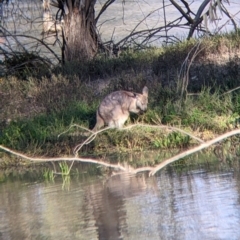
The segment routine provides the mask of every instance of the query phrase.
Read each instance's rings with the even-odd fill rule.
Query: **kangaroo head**
[[[142,94],[137,94],[136,99],[137,99],[136,104],[137,108],[142,111],[146,111],[147,110],[148,100],[148,88],[145,86],[142,91]]]

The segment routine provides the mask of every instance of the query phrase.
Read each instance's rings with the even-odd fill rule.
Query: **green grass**
[[[239,62],[240,58],[239,53],[240,44],[239,31],[220,35],[216,35],[211,37],[206,37],[198,39],[192,39],[189,41],[180,42],[172,45],[164,46],[156,61],[153,62],[152,66],[153,72],[161,78],[162,83],[176,89],[180,86],[188,79],[188,83],[187,90],[190,92],[199,92],[204,87],[208,87],[215,90],[220,90],[224,92],[228,90],[239,86],[240,79],[239,72]]]
[[[80,128],[73,128],[68,132],[58,137],[74,123],[92,129],[95,123],[95,115],[98,104],[108,92],[121,89],[140,92],[145,84],[149,87],[149,109],[143,116],[132,115],[128,123],[164,124],[181,128],[194,134],[207,131],[212,136],[233,129],[240,117],[240,89],[224,94],[229,89],[239,86],[239,74],[235,72],[234,76],[230,74],[224,81],[218,83],[214,76],[208,73],[208,79],[197,79],[194,83],[191,77],[183,96],[179,90],[182,83],[178,70],[187,54],[196,44],[196,39],[168,47],[157,49],[151,48],[144,51],[126,51],[118,58],[107,59],[102,56],[86,63],[72,62],[61,68],[53,69],[51,75],[42,76],[38,78],[34,75],[30,76],[25,76],[25,80],[11,76],[0,79],[0,109],[0,144],[32,155],[47,156],[72,155],[74,147],[86,139]],[[163,129],[141,127],[125,131],[111,130],[98,135],[94,141],[82,149],[81,155],[103,155],[107,153],[151,150],[158,149],[182,148],[196,143],[190,137],[176,131],[167,131]],[[207,39],[203,41],[204,50],[198,58],[203,58],[211,51],[221,52],[221,48],[230,44],[236,48],[240,46],[236,35],[230,34],[225,37],[219,36],[212,39]],[[99,90],[95,80],[110,83],[103,90]],[[231,67],[231,63],[226,63],[224,66],[220,65],[218,69]],[[232,72],[238,64],[237,59],[234,63]],[[206,66],[202,65],[202,73]],[[195,82],[199,84],[197,88]],[[171,75],[167,75],[170,71]]]
[[[54,174],[53,170],[49,169],[51,168],[47,168],[43,170],[43,177],[46,182],[54,182],[55,175]]]
[[[66,131],[72,124],[77,124],[91,129],[95,123],[95,113],[97,106],[97,102],[88,103],[84,101],[77,102],[71,102],[64,108],[58,111],[54,109],[48,113],[38,115],[32,118],[25,118],[13,121],[1,129],[0,140],[0,144],[18,150],[30,152],[39,155],[56,156],[60,154],[72,154],[72,148],[86,138],[81,133],[79,128],[72,128],[71,131],[58,137],[62,133]],[[190,96],[183,102],[179,99],[175,98],[174,94],[168,94],[168,88],[164,95],[164,89],[161,89],[162,97],[160,102],[155,99],[151,99],[148,112],[141,116],[133,115],[128,123],[140,122],[148,124],[162,123],[162,124],[175,126],[192,131],[199,129],[202,131],[209,130],[215,133],[220,133],[230,129],[235,120],[239,118],[239,97],[231,94],[222,95],[217,92],[211,93],[210,89],[203,89],[199,95],[195,96]],[[124,131],[112,130],[99,135],[90,145],[83,149],[86,153],[97,152],[101,153],[115,151],[140,151],[148,149],[163,149],[181,147],[185,147],[193,143],[188,136],[175,132],[166,132],[166,130],[146,128],[144,127]]]
[[[65,109],[61,111],[57,112],[53,111],[51,113],[39,115],[30,119],[24,119],[16,120],[11,122],[5,127],[1,130],[0,139],[0,143],[4,145],[12,148],[18,150],[27,149],[32,150],[36,153],[44,153],[44,151],[48,151],[48,146],[54,147],[53,145],[62,141],[58,137],[58,135],[66,130],[71,124],[76,123],[83,126],[87,127],[95,121],[95,105],[90,106],[83,102],[76,102],[71,104]]]
[[[159,49],[151,47],[141,51],[131,49],[123,51],[118,57],[108,58],[105,56],[99,55],[95,58],[87,62],[70,62],[65,64],[65,66],[57,67],[52,71],[56,74],[62,73],[65,76],[73,75],[77,75],[81,78],[93,79],[97,77],[104,78],[118,74],[120,74],[125,71],[129,71],[138,72],[149,68],[149,66],[154,62],[152,61],[156,61],[159,53]]]
[[[61,172],[62,175],[69,175],[70,169],[70,168],[66,161],[62,161],[64,162],[59,162],[59,165]]]

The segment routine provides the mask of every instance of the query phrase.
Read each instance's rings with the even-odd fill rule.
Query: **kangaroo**
[[[135,113],[145,112],[147,110],[148,98],[148,88],[145,86],[142,91],[142,94],[126,91],[117,91],[113,92],[106,96],[100,104],[97,110],[96,115],[96,124],[92,131],[96,131],[103,127],[104,125],[108,125],[109,127],[116,128],[122,128],[124,124],[128,118],[130,114],[130,112]]]

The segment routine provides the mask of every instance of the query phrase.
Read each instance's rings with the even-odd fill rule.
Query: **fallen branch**
[[[84,145],[86,145],[93,141],[97,135],[98,134],[100,133],[108,130],[112,128],[108,127],[107,127],[95,132],[92,131],[86,128],[76,124],[72,124],[67,130],[57,136],[59,137],[63,134],[67,133],[72,127],[77,127],[82,129],[86,131],[91,134],[84,142],[77,145],[75,147],[73,151],[76,157],[78,156],[78,153]],[[183,130],[179,128],[165,125],[153,125],[137,123],[137,124],[130,125],[123,128],[120,130],[128,130],[135,127],[139,127],[158,128],[162,128],[167,129],[173,131],[177,131],[189,136],[194,139],[202,143],[204,142],[203,140]]]
[[[76,147],[75,145],[74,152],[75,156],[78,156],[78,153],[83,146],[88,144],[93,141],[96,137],[98,133],[103,132],[107,130],[111,129],[111,127],[107,127],[105,128],[104,128],[98,131],[94,132],[90,131],[92,133],[83,143],[79,144]]]
[[[30,157],[21,153],[18,152],[10,149],[1,145],[0,144],[0,149],[1,149],[14,155],[27,160],[34,162],[47,162],[66,161],[77,161],[87,163],[93,163],[105,166],[105,167],[109,167],[118,169],[124,171],[127,169],[119,164],[112,164],[97,160],[89,158],[70,157],[66,157],[48,158]]]
[[[87,163],[92,163],[101,165],[107,167],[118,169],[124,172],[135,173],[135,174],[141,172],[145,171],[149,171],[149,176],[153,176],[153,175],[164,167],[187,156],[191,154],[199,151],[208,147],[229,137],[240,134],[240,129],[237,129],[219,136],[209,141],[203,143],[198,146],[191,149],[185,151],[166,160],[154,167],[144,167],[135,169],[129,166],[124,167],[123,165],[119,164],[113,164],[107,163],[102,161],[89,158],[80,158],[75,155],[75,157],[67,157],[47,158],[31,157],[10,149],[1,145],[0,144],[0,149],[10,153],[21,158],[34,162],[45,162],[68,161],[77,161]],[[137,125],[132,125],[124,128],[125,130],[134,127],[138,126],[153,127],[163,127],[172,129],[176,130],[178,129],[174,127],[162,126],[155,126],[143,124],[135,124]],[[97,133],[108,130],[110,128],[106,128],[94,133],[90,137],[85,140],[85,144],[89,143],[92,139]],[[77,150],[81,149],[83,143],[77,146]]]
[[[210,146],[225,139],[234,135],[240,134],[240,129],[237,129],[219,136],[198,146],[183,152],[162,162],[155,167],[150,171],[149,176],[153,176],[153,175],[164,167],[168,165],[189,155],[193,153],[197,152]]]

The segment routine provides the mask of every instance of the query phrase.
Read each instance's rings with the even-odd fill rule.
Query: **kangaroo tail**
[[[104,126],[104,120],[99,113],[99,108],[96,113],[96,122],[95,126],[92,130],[92,131],[96,131],[100,129],[100,128]]]

